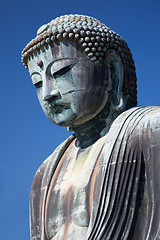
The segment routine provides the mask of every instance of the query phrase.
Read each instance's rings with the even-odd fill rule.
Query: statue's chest
[[[96,144],[83,150],[75,147],[75,142],[73,142],[66,151],[59,163],[55,172],[52,178],[47,197],[46,201],[45,222],[47,234],[50,238],[57,234],[57,232],[61,229],[63,225],[72,223],[79,227],[83,227],[87,228],[89,224],[91,208],[95,177],[96,173],[96,166],[102,146],[103,146],[102,142]]]

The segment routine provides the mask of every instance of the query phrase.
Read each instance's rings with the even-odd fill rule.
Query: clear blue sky
[[[30,189],[35,172],[44,159],[69,135],[65,128],[61,128],[53,125],[44,115],[37,100],[35,90],[32,84],[28,73],[21,63],[21,51],[26,44],[36,35],[36,31],[40,26],[58,16],[71,13],[76,13],[90,15],[100,20],[123,37],[127,42],[132,52],[136,65],[138,80],[138,99],[139,105],[160,105],[160,79],[159,75],[160,63],[160,0],[136,0],[132,1],[126,0],[107,0],[91,1],[83,0],[79,1],[75,0],[51,0],[40,1],[34,0],[9,0],[0,2],[0,29],[1,33],[0,56],[0,90],[1,88],[0,101],[1,110],[0,119],[1,136],[0,141],[1,156],[0,169],[0,239],[25,240],[29,240],[29,218],[28,214],[29,196]]]

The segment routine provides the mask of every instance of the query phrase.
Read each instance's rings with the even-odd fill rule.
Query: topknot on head
[[[39,28],[37,32],[37,36],[41,35],[42,34],[47,31],[48,27],[49,29],[49,24],[45,24],[43,25]]]

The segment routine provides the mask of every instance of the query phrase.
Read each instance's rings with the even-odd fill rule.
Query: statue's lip
[[[57,105],[52,108],[52,112],[55,113],[59,113],[63,111],[64,109],[68,109],[69,107],[69,105],[65,104],[59,104]]]
[[[46,108],[50,108],[48,109],[53,113],[63,112],[61,111],[64,109],[68,109],[70,107],[70,103],[62,102],[59,102],[55,103],[47,103],[44,105]]]

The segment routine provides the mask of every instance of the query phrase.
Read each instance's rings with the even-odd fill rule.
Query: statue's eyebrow
[[[51,60],[48,64],[46,68],[46,71],[48,71],[51,66],[54,66],[54,62],[56,65],[56,63],[61,62],[62,64],[66,62],[64,61],[71,60],[72,63],[72,60],[74,64],[75,63],[78,61],[78,58],[58,58],[60,59]],[[63,69],[63,66],[62,67]]]
[[[76,60],[78,60],[78,58],[70,58],[66,57],[68,58],[60,58],[50,61],[53,63],[58,61],[67,60],[73,60],[71,59]]]
[[[57,58],[59,59],[52,60],[47,64],[46,68],[47,68],[54,64],[55,63],[56,63],[63,60],[65,61],[66,60],[77,60],[77,58]]]
[[[65,59],[67,61],[68,60],[72,60],[77,62],[80,61],[86,60],[87,61],[91,59],[85,57],[79,58],[80,57],[71,58],[67,58],[69,57],[65,58],[60,58],[53,60],[52,60],[49,62],[47,67],[48,67],[59,61],[63,61],[63,59],[65,63]]]
[[[60,58],[50,61],[49,65],[50,63],[54,64],[52,63],[63,60],[78,60],[76,61],[84,60],[89,60],[91,59],[84,57],[80,58],[78,57],[72,58],[66,57],[68,58]]]
[[[34,70],[30,73],[30,77],[31,77],[35,74],[37,74],[41,75],[39,71],[34,71]]]

